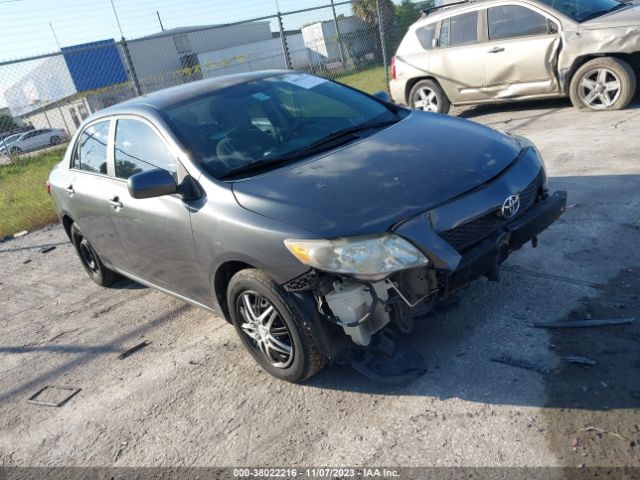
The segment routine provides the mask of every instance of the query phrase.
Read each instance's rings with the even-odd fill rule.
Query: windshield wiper
[[[580,23],[588,21],[613,12],[625,7],[629,6],[629,4],[620,2],[622,3],[613,7],[607,10],[592,13],[581,19],[580,18]]]
[[[396,123],[398,119],[367,123],[339,130],[316,141],[307,146],[288,155],[278,157],[262,159],[241,167],[228,171],[219,178],[224,179],[244,173],[272,168],[285,163],[302,158],[309,155],[323,150],[330,146],[334,146],[339,140],[343,140],[360,132],[376,128],[381,128]]]

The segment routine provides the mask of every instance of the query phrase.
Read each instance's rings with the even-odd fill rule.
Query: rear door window
[[[175,179],[177,168],[177,159],[168,149],[154,128],[143,122],[132,119],[121,119],[117,121],[115,140],[115,173],[117,178],[127,179],[132,175],[145,171],[158,168],[165,170],[172,174]]]
[[[434,22],[434,24],[430,24],[417,29],[416,32],[417,37],[422,47],[423,48],[428,50],[433,48],[433,40],[435,35],[436,25]]]
[[[478,19],[478,11],[471,12],[454,16],[448,19],[442,20],[440,32],[439,46],[444,47],[471,44],[478,41],[477,31]]]
[[[107,146],[109,131],[110,121],[106,120],[94,124],[86,128],[81,134],[73,158],[73,168],[94,173],[107,174]]]
[[[506,5],[502,6],[494,7],[488,9],[488,18],[489,40],[494,40],[546,34],[550,32],[550,22],[544,16],[525,7],[516,5]]]

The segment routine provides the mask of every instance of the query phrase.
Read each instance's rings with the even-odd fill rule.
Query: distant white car
[[[57,145],[69,139],[68,133],[62,129],[37,129],[8,137],[0,142],[0,153],[7,153],[13,155],[17,155],[21,153],[35,150],[49,146]]]

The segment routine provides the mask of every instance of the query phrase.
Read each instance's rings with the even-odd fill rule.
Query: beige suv
[[[409,28],[393,60],[390,90],[393,100],[417,109],[447,113],[451,105],[461,105],[568,96],[578,109],[611,110],[625,108],[633,98],[636,88],[636,72],[640,64],[640,6],[609,0],[489,0],[473,2],[460,2],[424,10],[422,18]]]

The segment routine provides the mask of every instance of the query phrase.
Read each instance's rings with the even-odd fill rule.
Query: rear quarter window
[[[420,44],[424,49],[428,50],[433,48],[433,40],[435,35],[436,25],[435,23],[421,27],[416,30],[416,35]]]

